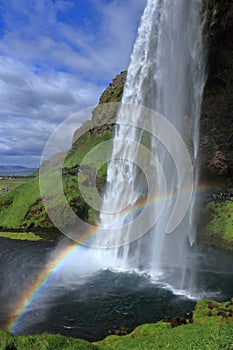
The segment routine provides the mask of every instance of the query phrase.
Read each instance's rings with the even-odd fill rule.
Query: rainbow
[[[54,276],[56,276],[65,264],[68,259],[72,258],[72,255],[75,255],[78,249],[83,246],[88,245],[88,240],[95,235],[98,231],[98,227],[91,230],[84,235],[80,240],[80,244],[74,243],[69,246],[64,248],[45,269],[41,271],[37,277],[34,283],[29,286],[18,301],[15,307],[12,311],[9,319],[5,327],[9,331],[13,333],[17,333],[17,327],[20,321],[26,313],[29,307],[34,300],[39,296],[43,289],[49,286],[52,281]],[[153,204],[152,203],[148,203],[144,200],[136,205],[127,212],[124,216],[125,217],[133,212],[138,213],[146,206]],[[153,201],[158,203],[158,199]],[[119,219],[123,220],[123,216]]]
[[[88,245],[88,240],[95,235],[98,231],[98,227],[97,227],[84,234],[79,244],[73,243],[63,249],[53,260],[45,269],[40,272],[33,284],[30,285],[24,292],[17,302],[16,305],[12,311],[8,320],[4,328],[13,333],[17,333],[17,328],[20,322],[27,311],[32,302],[41,294],[43,289],[49,286],[49,285],[57,274],[59,273],[67,261],[68,259],[72,258],[83,245]],[[123,214],[127,216],[130,212],[139,213],[144,208],[149,205],[155,204],[164,199],[164,198],[157,198],[148,203],[146,200],[144,200],[138,203],[125,214]],[[195,191],[205,191],[209,189],[213,189],[213,186],[200,185]],[[172,194],[170,197],[175,197],[176,195]]]
[[[58,254],[58,256],[43,270],[41,272],[37,277],[33,284],[29,286],[18,301],[16,306],[11,315],[6,326],[6,329],[15,334],[18,323],[20,319],[25,315],[29,306],[32,302],[41,293],[42,289],[47,287],[52,280],[55,275],[60,271],[65,262],[68,257],[72,256],[79,247],[77,244],[72,244],[71,246],[67,247]]]

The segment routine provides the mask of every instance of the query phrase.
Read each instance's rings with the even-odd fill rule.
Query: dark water
[[[120,330],[125,331],[130,331],[138,325],[147,322],[155,322],[161,319],[166,319],[192,311],[196,301],[184,295],[176,295],[161,282],[152,283],[149,277],[142,274],[111,271],[106,269],[98,270],[98,260],[94,260],[91,256],[80,250],[75,257],[59,270],[48,283],[41,288],[28,306],[25,313],[19,320],[14,329],[15,334],[29,334],[45,332],[56,333],[77,337],[93,341]],[[9,317],[21,296],[28,287],[34,283],[39,273],[47,266],[52,252],[57,251],[55,243],[10,241],[2,238],[0,242],[0,327],[5,328],[9,321]],[[198,250],[197,257],[198,263],[198,271],[195,267],[195,282],[199,297],[205,297],[217,300],[229,300],[233,295],[233,258],[224,252],[216,250],[210,247],[203,247]],[[69,243],[64,241],[63,246]]]

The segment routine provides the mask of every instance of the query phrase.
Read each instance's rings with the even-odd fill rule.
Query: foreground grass
[[[8,333],[4,331],[0,331],[0,350],[64,350],[98,350],[98,347],[86,341],[77,339],[69,338],[59,335],[54,335],[46,334],[31,336],[21,336],[15,337]]]
[[[154,325],[146,324],[137,328],[134,332],[129,335],[121,337],[113,336],[106,338],[102,343],[103,349],[116,350],[120,349],[139,350],[157,350],[161,349],[182,350],[214,350],[225,349],[232,350],[233,342],[233,323],[218,324],[217,322],[210,321],[203,324],[195,324],[185,325],[174,328],[170,328],[170,325],[165,323],[159,323]]]
[[[37,241],[41,240],[41,237],[31,232],[1,232],[0,230],[0,237],[16,240]]]
[[[0,331],[0,350],[163,350],[167,349],[174,350],[233,350],[233,301],[224,303],[203,300],[197,303],[194,313],[193,319],[193,323],[190,323],[172,328],[172,323],[159,322],[155,324],[145,324],[138,327],[130,334],[123,336],[110,336],[99,342],[91,343],[78,339],[69,338],[59,335],[51,335],[47,334],[28,336],[14,336],[5,331]]]

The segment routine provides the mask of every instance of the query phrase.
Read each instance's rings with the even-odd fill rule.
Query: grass
[[[38,176],[34,178],[26,177],[11,177],[11,179],[4,179],[0,180],[0,188],[9,188],[8,192],[2,191],[0,197],[0,227],[9,228],[47,228],[54,227],[46,212],[41,199],[39,188],[39,180]],[[201,234],[199,236],[203,242],[233,251],[233,202],[226,201],[215,205],[211,200],[202,210],[203,215],[199,215],[202,222]],[[78,178],[78,175],[73,176],[67,172],[63,177],[63,187],[66,198],[73,210],[80,218],[93,224],[98,220],[99,212],[88,205],[85,201],[80,192],[79,179],[83,185],[82,190],[86,193],[87,197],[95,201],[96,195],[89,183],[88,177],[83,175]],[[82,162],[87,153],[92,154],[92,150],[99,144],[112,139],[114,133],[107,129],[102,131],[93,129],[76,140],[68,153],[64,162],[64,168],[77,168]],[[101,192],[105,185],[105,179],[107,167],[102,152],[100,151],[93,154],[91,158],[103,165],[98,170],[98,175],[97,188]],[[52,201],[52,209],[61,220],[69,220],[62,208],[60,198],[56,194],[57,189],[54,185],[54,192],[51,193]],[[150,134],[144,132],[142,142],[146,148],[150,146]],[[148,160],[143,150],[141,154],[141,159],[146,168]],[[51,169],[51,173],[47,174],[49,186],[53,181],[53,174]],[[108,152],[111,153],[112,144],[108,144]],[[91,166],[93,164],[86,164]]]
[[[98,347],[84,340],[68,338],[60,335],[53,335],[47,334],[27,336],[20,336],[14,337],[9,333],[4,331],[0,331],[0,350],[98,350]]]
[[[64,166],[67,167],[72,167],[82,163],[82,161],[86,154],[91,151],[94,147],[101,143],[112,139],[113,135],[111,131],[108,130],[103,133],[103,135],[93,138],[90,134],[89,132],[85,134],[79,139],[75,142],[72,149],[68,152],[67,156],[64,162]],[[98,155],[94,155],[97,156],[98,158]],[[94,160],[96,160],[95,157]]]
[[[218,203],[215,205],[213,201],[207,204],[206,208],[209,219],[205,228],[202,236],[202,240],[206,243],[208,243],[227,250],[233,251],[233,202],[231,198],[231,201],[226,201]]]
[[[0,196],[0,227],[7,228],[49,228],[53,226],[46,212],[41,198],[39,186],[39,177],[37,176],[34,178],[13,178],[5,180],[1,180],[3,188],[9,187],[9,191]],[[82,162],[83,157],[97,145],[112,138],[112,132],[106,129],[102,136],[94,136],[89,132],[84,135],[74,143],[73,147],[68,153],[63,166],[69,168],[75,167]],[[66,198],[75,213],[82,219],[88,221],[90,212],[90,220],[93,221],[93,213],[88,211],[90,208],[83,198],[80,192],[77,173],[74,177],[68,173],[63,176],[63,187]],[[56,186],[53,186],[54,192],[49,192],[52,197],[52,208],[63,221],[67,219],[62,211],[60,199],[56,192],[57,190]],[[100,180],[98,185],[101,187],[103,182],[102,179],[105,175],[106,171],[106,164],[99,169],[98,176]],[[49,187],[53,182],[53,169],[50,173],[46,174]],[[102,152],[93,155],[94,160],[98,160],[101,164],[102,156]],[[88,190],[88,195],[94,196],[95,194],[90,187],[84,185],[83,190]],[[84,183],[88,180],[86,176],[81,176],[80,181]]]
[[[0,225],[4,227],[14,228],[21,227],[24,221],[24,218],[32,205],[40,199],[40,195],[38,179],[37,177],[29,182],[21,185],[17,187],[5,195],[0,197]]]
[[[209,321],[204,324],[193,324],[178,326],[180,327],[170,328],[169,324],[159,323],[154,325],[148,324],[138,327],[134,332],[129,335],[120,337],[118,336],[111,336],[105,339],[102,343],[103,347],[102,349],[115,350],[121,349],[134,350],[163,350],[167,349],[172,350],[218,350],[223,349],[228,350],[232,350],[233,342],[233,323],[223,323],[221,324],[216,321],[212,322]]]
[[[121,84],[113,89],[112,89],[106,93],[101,97],[101,103],[118,102],[120,102],[121,101],[124,87],[124,83]]]
[[[194,311],[193,322],[173,328],[171,323],[165,322],[159,322],[155,324],[145,324],[138,327],[130,334],[123,336],[112,335],[101,341],[90,343],[84,340],[69,338],[59,335],[54,335],[46,334],[26,336],[14,336],[5,331],[0,331],[0,350],[167,350],[233,350],[233,299],[231,302],[219,303],[208,300],[202,300],[197,303]]]
[[[42,239],[37,235],[31,232],[1,232],[0,230],[0,237],[8,238],[14,240],[19,240],[38,241]]]
[[[147,324],[137,327],[132,333],[125,336],[109,336],[101,342],[102,349],[115,350],[121,349],[134,350],[162,350],[166,349],[175,350],[233,350],[233,301],[224,303],[219,303],[207,300],[197,302],[193,316],[193,323],[190,323],[172,328],[171,323],[160,322],[153,324]],[[223,319],[222,315],[226,315]]]
[[[15,188],[23,184],[30,182],[32,179],[32,177],[28,176],[18,177],[14,176],[16,177],[4,177],[1,179],[0,180],[0,194],[5,194],[6,192],[6,188],[10,191]]]

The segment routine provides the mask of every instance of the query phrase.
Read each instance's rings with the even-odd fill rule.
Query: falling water
[[[177,130],[186,143],[194,165],[194,182],[197,183],[197,163],[198,133],[200,110],[202,95],[205,79],[204,51],[202,46],[201,25],[201,16],[202,0],[197,0],[148,0],[141,22],[131,58],[126,81],[122,102],[127,104],[140,105],[153,109],[165,117]],[[134,232],[124,232],[120,226],[135,218],[131,216],[121,220],[122,214],[119,210],[114,214],[107,214],[106,206],[114,200],[112,211],[117,211],[117,206],[127,203],[131,208],[140,201],[147,189],[136,164],[140,151],[138,143],[143,142],[148,135],[134,126],[126,125],[119,123],[120,116],[123,112],[124,105],[118,113],[118,123],[115,133],[112,156],[113,160],[109,163],[107,175],[107,184],[101,216],[101,222],[104,227],[108,227],[110,222],[118,222],[115,246],[121,246],[110,251],[113,263],[123,269],[135,269],[146,271],[155,277],[163,274],[169,284],[176,288],[185,290],[193,288],[193,277],[189,273],[189,248],[195,241],[194,209],[195,191],[188,211],[181,223],[169,236],[164,231],[174,205],[174,198],[168,195],[164,200],[164,209],[156,224],[142,237],[129,244],[122,244],[122,236],[130,237]],[[149,150],[155,154],[165,173],[168,193],[174,194],[177,190],[177,174],[172,159],[156,138],[151,136],[149,140]],[[161,183],[161,169],[152,160],[146,159],[154,182],[155,194],[159,198]],[[150,210],[150,216],[156,215],[157,206],[154,204]],[[141,118],[140,113],[135,113],[134,119]],[[154,126],[151,126],[152,135]],[[132,230],[129,225],[128,231]]]

